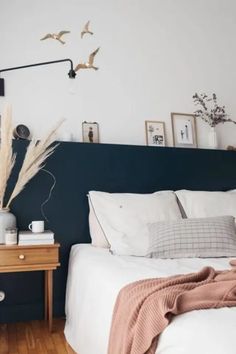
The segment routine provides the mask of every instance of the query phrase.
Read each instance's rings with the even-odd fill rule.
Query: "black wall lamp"
[[[73,63],[71,59],[63,59],[59,60],[45,62],[32,64],[16,67],[8,68],[4,69],[0,69],[0,74],[3,72],[21,69],[38,66],[47,65],[64,62],[69,62],[70,64],[70,69],[68,73],[68,75],[70,79],[74,79],[76,75],[76,74],[73,67]],[[0,96],[4,96],[5,94],[5,90],[4,79],[2,78],[0,78]]]

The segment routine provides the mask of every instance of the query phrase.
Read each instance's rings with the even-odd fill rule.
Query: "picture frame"
[[[84,121],[83,123],[82,121],[82,134],[83,142],[90,143],[99,143],[99,130],[98,123],[96,122],[88,122]]]
[[[150,121],[146,120],[145,122],[146,140],[146,145],[151,146],[159,147],[163,147],[166,146],[165,124],[163,121]]]
[[[172,112],[171,114],[172,130],[173,140],[173,144],[175,147],[196,148],[197,148],[197,140],[196,123],[196,119],[195,115],[191,114],[183,113],[178,113]]]

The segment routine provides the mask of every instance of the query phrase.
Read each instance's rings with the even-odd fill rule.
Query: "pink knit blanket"
[[[216,271],[210,267],[205,267],[200,272],[190,274],[173,276],[165,278],[141,280],[130,284],[124,287],[120,292],[117,298],[113,313],[112,325],[110,333],[108,354],[154,354],[157,347],[158,337],[167,326],[173,316],[193,310],[236,306],[236,269],[225,271]]]

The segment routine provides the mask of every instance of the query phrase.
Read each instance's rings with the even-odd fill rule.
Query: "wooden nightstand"
[[[12,246],[0,245],[0,273],[16,272],[33,271],[45,271],[45,286],[44,290],[45,294],[45,320],[48,320],[49,328],[50,332],[52,329],[53,303],[53,270],[60,266],[59,259],[59,250],[60,244],[56,243],[51,245],[33,245],[25,246],[14,245]]]

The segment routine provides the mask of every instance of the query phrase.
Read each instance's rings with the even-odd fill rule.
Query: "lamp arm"
[[[73,68],[73,63],[71,59],[67,58],[65,59],[63,59],[51,61],[45,62],[37,63],[21,66],[8,68],[2,69],[0,69],[0,73],[3,72],[15,70],[21,69],[38,66],[47,65],[64,62],[69,62],[70,64],[70,70],[68,74],[69,76],[69,78],[75,78],[76,74]]]

